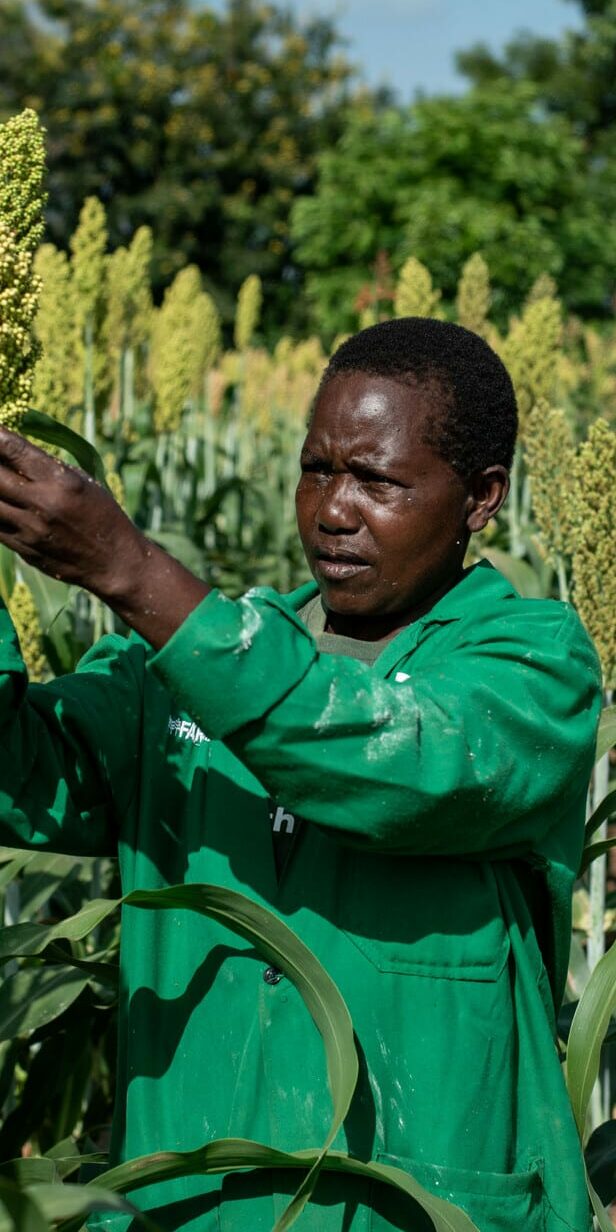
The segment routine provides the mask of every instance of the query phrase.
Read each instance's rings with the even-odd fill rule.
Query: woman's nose
[[[359,519],[355,499],[353,477],[347,474],[335,474],[330,477],[320,503],[318,513],[319,526],[328,533],[333,534],[349,533],[357,529],[359,524]]]

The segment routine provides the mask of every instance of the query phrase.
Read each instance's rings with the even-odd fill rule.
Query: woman
[[[584,805],[600,701],[599,667],[590,641],[569,605],[524,599],[487,563],[464,570],[468,542],[503,506],[515,441],[516,403],[505,368],[483,340],[456,325],[412,318],[379,324],[344,343],[324,373],[305,440],[297,496],[298,527],[315,582],[286,597],[264,588],[231,602],[144,538],[102,489],[7,431],[0,432],[0,539],[46,572],[86,587],[107,602],[136,632],[131,638],[105,637],[71,676],[27,689],[23,663],[3,613],[1,841],[90,854],[119,851],[124,890],[207,881],[238,889],[282,915],[327,968],[347,1000],[357,1037],[362,1072],[351,1111],[335,1145],[360,1159],[393,1161],[438,1195],[465,1207],[482,1232],[588,1231],[589,1218],[580,1151],[555,1049],[554,1024],[566,973],[572,888],[583,841]],[[118,1090],[112,1154],[115,1161],[157,1150],[186,1150],[225,1135],[258,1139],[284,1151],[316,1146],[324,1139],[331,1112],[319,1037],[294,987],[211,920],[127,908],[124,913]],[[133,1200],[166,1229],[271,1229],[298,1180],[290,1174],[244,1174],[173,1181],[137,1192]],[[322,1176],[300,1226],[324,1232],[429,1228],[421,1211],[392,1192],[331,1173]],[[116,1215],[103,1226],[124,1227]]]

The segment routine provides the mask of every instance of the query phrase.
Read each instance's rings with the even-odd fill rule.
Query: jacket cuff
[[[230,600],[214,589],[190,614],[161,650],[150,659],[149,665],[176,699],[211,739],[223,739],[245,725],[262,717],[282,700],[303,678],[317,656],[316,644],[290,604],[273,590],[265,587],[252,590],[238,600]]]
[[[28,681],[26,667],[21,654],[16,633],[5,605],[0,598],[0,711],[4,710],[5,703],[10,705],[19,704],[25,695]]]

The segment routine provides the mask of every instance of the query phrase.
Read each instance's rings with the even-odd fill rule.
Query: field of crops
[[[95,469],[137,523],[190,568],[233,596],[254,585],[270,584],[285,592],[308,576],[295,530],[294,501],[298,455],[310,403],[335,338],[281,338],[269,348],[260,339],[261,286],[256,276],[249,277],[239,292],[233,337],[225,343],[218,311],[194,265],[180,271],[158,307],[153,306],[149,270],[153,236],[140,228],[125,247],[108,252],[104,207],[93,197],[86,201],[68,255],[42,242],[43,159],[41,134],[34,116],[27,114],[0,129],[0,420]],[[611,1120],[616,1084],[608,1046],[601,1048],[616,1000],[616,947],[603,954],[616,928],[616,880],[609,876],[609,818],[616,809],[610,753],[616,739],[615,708],[610,704],[616,677],[616,571],[614,567],[616,466],[616,326],[597,328],[564,318],[552,280],[540,277],[502,335],[490,322],[490,272],[478,253],[461,270],[456,303],[443,303],[427,269],[411,258],[402,270],[389,314],[449,317],[483,335],[506,361],[519,399],[521,429],[510,498],[504,512],[474,545],[472,559],[487,556],[526,596],[553,596],[573,601],[597,644],[604,672],[605,707],[589,804],[588,843],[576,892],[569,986],[560,1027],[570,1089],[581,1136],[591,1140],[592,1176],[604,1202],[615,1197],[616,1122]],[[0,1160],[0,1201],[8,1212],[43,1213],[34,1230],[64,1217],[77,1228],[87,1200],[66,1186],[63,1200],[45,1186],[74,1177],[85,1155],[92,1170],[104,1159],[113,1099],[120,893],[115,862],[1,850],[0,883],[6,927],[0,935],[3,980],[0,989]],[[72,670],[84,651],[118,621],[98,600],[34,571],[0,548],[0,593],[11,611],[33,682]],[[376,293],[367,293],[358,314],[358,327],[387,315]],[[67,428],[86,440],[91,451],[68,435]],[[598,1218],[611,1227],[596,1198]]]

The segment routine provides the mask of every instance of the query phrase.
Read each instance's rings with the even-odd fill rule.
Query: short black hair
[[[332,356],[323,375],[315,400],[315,406],[322,390],[334,378],[344,374],[357,373],[386,377],[427,389],[433,385],[437,404],[434,420],[427,427],[424,440],[464,478],[491,465],[500,464],[509,469],[512,465],[517,429],[517,408],[513,385],[504,364],[483,338],[464,327],[433,318],[407,317],[385,321],[365,329],[344,341]]]

